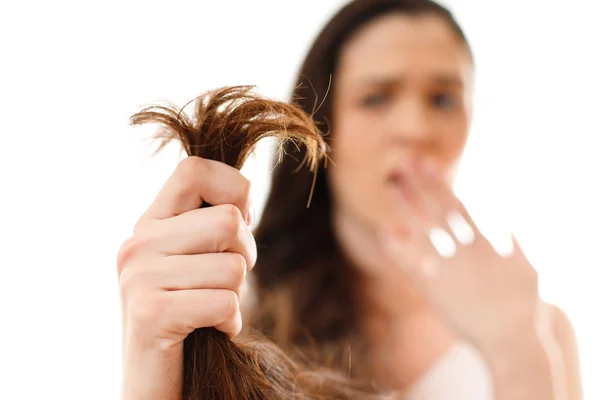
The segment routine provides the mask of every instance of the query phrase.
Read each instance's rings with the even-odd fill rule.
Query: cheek
[[[339,122],[334,130],[331,143],[332,151],[332,159],[334,166],[331,171],[335,177],[336,181],[346,181],[350,179],[361,181],[362,177],[372,175],[373,162],[373,158],[377,152],[377,136],[369,132],[369,126],[362,120],[358,118],[348,118]]]
[[[443,165],[452,166],[456,164],[460,158],[464,150],[466,143],[466,134],[462,134],[460,135],[456,135],[447,140],[440,156]]]
[[[445,169],[452,169],[456,167],[463,153],[468,137],[468,121],[462,118],[455,121],[447,122],[443,125],[445,129],[442,129],[436,152],[436,157],[440,166]]]
[[[350,168],[368,167],[363,165],[361,161],[365,161],[368,163],[377,152],[380,139],[377,133],[380,127],[374,126],[371,120],[360,113],[353,110],[345,110],[336,115],[334,128],[332,134],[332,139],[331,143],[335,162],[346,165]]]
[[[329,171],[335,192],[339,194],[345,190],[349,184],[350,177],[359,173],[361,169],[359,165],[362,164],[362,158],[365,152],[361,152],[360,139],[360,135],[355,131],[342,131],[341,129],[336,131],[333,135],[331,143],[332,150],[331,157],[332,162]]]
[[[338,123],[332,134],[331,146],[332,150],[332,162],[328,170],[332,193],[337,207],[345,213],[363,214],[375,205],[373,197],[379,190],[377,177],[382,175],[378,168],[377,156],[381,154],[380,141],[376,132],[371,132],[369,126],[357,118],[348,119],[343,123]]]

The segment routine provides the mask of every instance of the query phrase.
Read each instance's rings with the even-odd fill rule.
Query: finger
[[[449,223],[446,206],[439,195],[439,187],[441,182],[433,178],[431,173],[426,173],[423,167],[416,169],[409,180],[409,187],[413,192],[413,198],[419,202],[421,209],[421,219],[429,241],[439,255],[445,258],[453,257],[457,251],[457,239]]]
[[[144,233],[147,243],[145,251],[167,255],[178,255],[229,252],[241,254],[246,260],[246,264],[249,270],[254,266],[257,256],[257,252],[255,240],[249,227],[242,218],[240,211],[235,206],[226,204],[207,208],[196,209],[175,217],[160,221],[154,221]]]
[[[434,206],[431,202],[432,200],[426,191],[426,188],[423,181],[421,170],[422,168],[418,162],[416,162],[409,170],[405,177],[404,183],[405,195],[407,200],[412,206],[417,215],[424,221],[429,228],[433,226],[432,213]]]
[[[458,251],[457,245],[469,246],[474,243],[476,227],[472,227],[467,220],[456,208],[466,211],[461,204],[457,207],[459,201],[442,177],[443,176],[439,168],[431,162],[426,164],[424,171],[424,179],[426,190],[432,198],[437,199],[437,202],[430,202],[436,205],[430,212],[435,215],[435,221],[439,226],[452,241],[453,250],[447,253],[452,256]],[[472,221],[471,217],[467,217]]]
[[[440,255],[446,258],[451,257],[456,254],[456,243],[446,220],[443,216],[438,200],[420,177],[418,173],[414,173],[412,178],[403,191],[392,191],[398,222],[394,230],[401,240],[411,243],[408,249],[419,252],[419,256],[415,256],[421,266],[424,259]],[[410,201],[408,196],[403,194],[412,191],[412,199],[419,199],[427,217],[419,216],[415,210],[414,201]],[[429,261],[424,265],[430,265]],[[399,231],[403,234],[398,235]]]
[[[456,220],[461,219],[472,229],[473,235],[479,238],[483,237],[477,225],[463,203],[453,192],[450,187],[438,178],[432,178],[437,180],[436,191],[443,205],[444,212],[447,218],[453,217]]]
[[[418,169],[412,180],[415,189],[421,202],[425,214],[427,215],[426,222],[430,238],[435,243],[436,239],[443,241],[443,245],[449,241],[453,249],[458,241],[458,240],[452,227],[449,222],[449,217],[451,213],[451,208],[442,192],[446,184],[440,179],[438,179],[439,173],[437,169],[433,163],[429,162]]]
[[[407,274],[419,280],[429,277],[436,276],[439,274],[440,263],[439,258],[435,253],[428,245],[429,251],[420,249],[410,243],[392,231],[388,230],[381,233],[380,239],[385,252],[388,257],[392,261]]]
[[[400,191],[391,189],[389,195],[392,202],[394,212],[388,226],[384,226],[386,230],[391,230],[396,234],[402,236],[404,240],[411,241],[417,243],[423,241],[427,233],[427,227],[424,221],[420,218],[415,209],[414,203],[409,200],[407,192],[409,188],[405,187]]]
[[[238,309],[232,318],[230,318],[224,322],[215,326],[215,329],[225,333],[228,337],[232,338],[236,336],[241,332],[243,324],[242,321],[242,317],[241,310]]]
[[[514,257],[518,259],[524,260],[528,260],[522,248],[518,242],[514,234],[511,234],[511,239],[513,248],[512,255]]]
[[[441,172],[434,165],[430,164],[425,169],[427,175],[429,184],[429,190],[435,197],[439,199],[439,207],[438,214],[436,218],[440,225],[444,227],[456,242],[464,246],[479,245],[490,245],[486,238],[479,229],[464,205],[442,178]]]
[[[384,227],[380,232],[380,240],[389,258],[393,260],[402,267],[412,268],[416,268],[424,257],[432,252],[432,245],[428,236],[429,232],[424,222],[416,213],[413,206],[402,192],[393,190],[391,194],[394,204],[394,222],[389,226]]]
[[[249,199],[250,183],[237,169],[220,162],[194,157],[188,157],[180,162],[176,169],[160,191],[152,204],[140,219],[137,224],[143,224],[146,220],[164,219],[179,215],[191,210],[199,208],[204,202],[214,205],[227,204],[232,204],[238,207],[241,211],[245,221],[250,222]]]
[[[170,256],[163,259],[160,265],[152,266],[145,266],[138,272],[154,284],[152,286],[168,290],[218,289],[226,289],[231,290],[241,296],[241,288],[246,276],[246,260],[241,254],[225,252],[193,255],[180,255]]]
[[[231,336],[235,336],[240,332],[242,324],[238,297],[235,292],[229,290],[211,289],[204,289],[202,290],[186,290],[166,292],[169,306],[165,313],[173,321],[177,321],[177,329],[188,333],[198,328],[213,327]]]
[[[456,209],[449,215],[450,221],[456,236],[460,238],[460,242],[467,246],[473,247],[473,248],[486,251],[493,250],[493,247],[487,238],[480,230],[462,203],[454,196],[454,201],[456,205]]]

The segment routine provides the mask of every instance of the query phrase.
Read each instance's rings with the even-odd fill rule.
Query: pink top
[[[413,387],[400,397],[403,400],[493,400],[493,389],[491,376],[484,360],[476,349],[467,343],[459,342],[437,360],[433,366]]]

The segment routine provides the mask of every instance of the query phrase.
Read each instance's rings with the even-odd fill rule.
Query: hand
[[[224,164],[195,157],[188,157],[179,164],[150,207],[137,222],[133,236],[124,243],[118,252],[117,263],[123,316],[124,398],[177,398],[181,374],[184,338],[196,328],[213,327],[231,336],[238,334],[242,326],[239,297],[246,274],[255,264],[257,251],[254,239],[248,226],[252,215],[249,209],[249,182],[235,169]],[[204,201],[214,206],[200,209]]]
[[[473,343],[483,351],[494,351],[517,339],[536,335],[540,303],[537,275],[513,236],[514,252],[508,256],[500,256],[478,229],[463,205],[442,180],[439,174],[430,165],[429,170],[416,168],[404,182],[403,190],[395,192],[398,214],[398,222],[386,229],[382,237],[383,248],[388,257],[414,279],[431,304],[447,321],[459,335]],[[430,235],[444,231],[448,240],[452,239],[455,247],[455,254],[442,256],[432,242]]]

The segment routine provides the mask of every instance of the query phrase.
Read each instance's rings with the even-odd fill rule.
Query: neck
[[[355,290],[358,297],[360,327],[369,349],[369,368],[380,383],[391,388],[402,388],[410,386],[429,368],[436,358],[451,346],[455,338],[430,307],[413,281],[396,266],[386,260],[377,242],[375,230],[359,220],[338,214],[334,220],[337,238],[341,248],[358,273]]]
[[[387,318],[396,318],[422,311],[428,307],[422,295],[409,276],[403,273],[399,267],[385,257],[378,241],[375,229],[367,221],[362,221],[357,217],[338,212],[334,217],[334,229],[341,249],[346,257],[355,268],[359,277],[356,289],[361,301],[362,308],[361,312],[366,315],[376,315]]]

